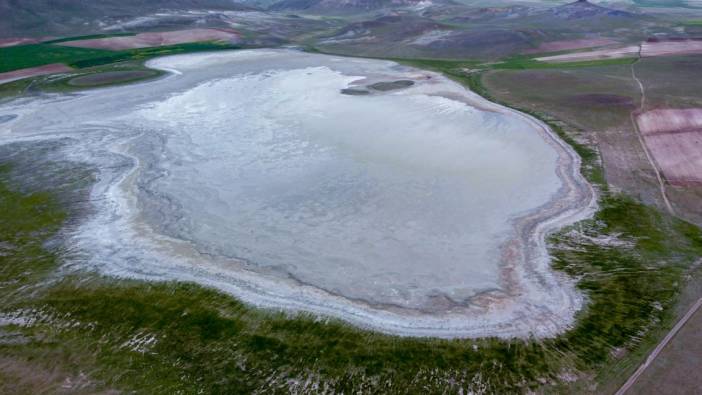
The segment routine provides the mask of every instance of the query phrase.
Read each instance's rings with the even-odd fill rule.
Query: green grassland
[[[112,34],[96,34],[79,36],[69,37],[65,37],[47,41],[41,42],[44,44],[51,44],[62,43],[70,41],[85,40],[107,38],[112,37],[116,37],[133,36],[137,33],[114,33]]]
[[[448,340],[400,338],[354,328],[338,321],[251,308],[224,294],[194,284],[129,281],[105,278],[89,272],[59,273],[63,261],[77,252],[65,250],[57,239],[85,213],[85,192],[94,178],[90,169],[40,159],[49,155],[16,145],[0,152],[0,316],[34,318],[29,325],[0,324],[0,392],[32,392],[31,383],[17,389],[18,375],[12,366],[30,366],[36,374],[61,367],[63,376],[87,375],[92,390],[116,389],[141,393],[288,393],[292,390],[311,393],[326,389],[336,392],[413,393],[479,392],[522,393],[530,390],[599,392],[589,384],[624,379],[671,324],[676,299],[693,262],[702,255],[702,234],[698,228],[609,190],[603,180],[596,152],[576,142],[555,119],[545,120],[583,156],[583,173],[601,189],[600,209],[594,219],[583,221],[553,235],[550,240],[554,268],[577,278],[579,287],[588,297],[587,307],[578,314],[576,326],[556,338],[536,340]],[[490,98],[478,72],[465,72],[473,63],[418,61],[412,64],[442,72]],[[26,174],[36,174],[36,168],[59,170],[43,173],[42,179],[28,184]],[[621,241],[619,247],[596,241],[605,238]],[[573,384],[562,380],[566,376],[580,379]]]
[[[626,58],[608,59],[584,61],[562,62],[555,63],[539,61],[531,57],[523,57],[513,57],[491,65],[490,69],[552,69],[577,68],[616,65],[629,65],[635,61],[635,57]]]
[[[480,71],[493,70],[566,69],[577,69],[595,67],[623,65],[630,65],[637,59],[633,57],[583,61],[561,62],[547,62],[536,60],[535,56],[513,56],[499,61],[487,63],[477,60],[461,60],[432,58],[420,59],[392,58],[381,58],[395,61],[399,63],[428,68],[455,75],[458,70],[467,68]],[[318,49],[312,48],[308,52],[320,52]],[[558,52],[558,54],[567,52],[569,51]]]
[[[54,76],[41,76],[0,84],[0,99],[12,98],[26,93],[30,89],[47,92],[61,92],[72,91],[89,88],[93,86],[103,86],[134,82],[162,75],[162,72],[145,67],[144,62],[149,59],[160,56],[199,52],[238,49],[238,46],[214,42],[201,42],[119,51],[111,51],[66,47],[44,43],[0,48],[0,72],[55,63],[63,63],[76,69],[69,73],[62,73],[62,79]],[[74,79],[83,76],[101,73],[110,73],[117,71],[134,71],[147,72],[140,78],[112,82],[108,80],[100,84],[76,86],[70,82]],[[86,39],[93,36],[83,36],[79,39]]]
[[[77,48],[44,44],[29,44],[0,48],[0,72],[6,72],[19,69],[39,66],[56,63],[62,63],[67,64],[90,59],[102,58],[116,55],[112,51],[93,49]]]
[[[47,44],[37,44],[23,45],[0,48],[0,72],[3,72],[55,63],[62,63],[77,68],[84,68],[131,60],[142,60],[158,56],[178,54],[188,52],[197,52],[239,48],[231,45],[212,42],[204,42],[202,43],[192,43],[118,51],[78,48]]]

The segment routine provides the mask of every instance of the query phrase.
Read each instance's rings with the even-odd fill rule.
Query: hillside
[[[88,33],[93,32],[100,22],[107,20],[133,18],[160,11],[177,10],[200,10],[204,9],[237,11],[255,9],[249,5],[244,5],[228,0],[156,0],[150,1],[134,0],[0,0],[0,37],[33,36],[39,36]]]
[[[437,5],[450,3],[450,0],[283,0],[274,4],[269,9],[274,10],[301,11],[309,12],[328,13],[348,13],[374,11],[387,8],[408,7],[418,9],[422,9]]]

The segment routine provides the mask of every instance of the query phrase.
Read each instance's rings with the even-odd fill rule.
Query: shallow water
[[[563,152],[527,119],[488,105],[474,95],[442,77],[382,61],[356,60],[288,51],[258,50],[227,53],[188,55],[164,58],[151,62],[152,66],[176,72],[173,76],[154,82],[94,91],[82,97],[55,99],[13,108],[21,116],[7,127],[11,134],[29,137],[63,135],[76,137],[76,148],[65,152],[72,160],[101,163],[104,171],[93,195],[105,199],[103,214],[88,222],[75,239],[92,249],[84,261],[111,274],[195,279],[214,285],[204,261],[218,261],[218,283],[253,283],[243,277],[259,275],[269,281],[252,287],[256,293],[278,295],[287,302],[298,297],[302,304],[351,304],[438,314],[471,305],[472,297],[488,292],[509,293],[502,271],[508,265],[505,244],[526,236],[518,234],[517,220],[550,205],[566,188],[557,171]],[[415,81],[412,87],[362,96],[343,95],[341,89],[403,79]],[[312,300],[326,295],[342,298],[332,303]],[[171,271],[170,264],[187,257],[187,263]],[[187,243],[163,246],[164,238]],[[131,161],[130,171],[125,172],[124,160]],[[284,282],[289,291],[277,289]],[[562,299],[560,291],[550,296]],[[119,170],[109,165],[120,162]]]

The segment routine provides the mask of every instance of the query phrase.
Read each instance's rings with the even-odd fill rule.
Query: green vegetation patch
[[[159,56],[173,55],[184,53],[211,51],[230,49],[239,49],[240,47],[229,44],[213,42],[202,42],[200,43],[190,43],[167,46],[144,48],[120,51],[109,51],[110,55],[69,61],[69,65],[73,67],[80,68],[91,67],[129,60],[144,60]]]
[[[68,37],[52,40],[47,41],[43,41],[42,44],[51,44],[62,43],[72,41],[86,40],[108,38],[113,37],[117,37],[132,36],[137,35],[134,33],[116,33],[112,34],[97,34],[80,36]]]
[[[191,52],[198,52],[240,48],[232,45],[213,42],[204,42],[200,43],[190,43],[158,47],[153,47],[119,51],[113,51],[97,49],[91,49],[45,44],[36,44],[15,46],[0,48],[0,73],[24,68],[40,66],[55,63],[62,63],[75,68],[84,68],[131,60],[143,60],[158,56],[170,55]]]
[[[528,57],[515,57],[490,65],[490,68],[495,69],[515,69],[519,70],[524,69],[544,69],[557,68],[561,69],[568,68],[576,68],[591,67],[615,65],[630,64],[637,60],[633,57],[584,61],[560,62],[544,62]]]
[[[55,201],[50,193],[45,192],[23,193],[8,189],[7,182],[1,182],[0,187],[0,214],[2,224],[0,231],[0,289],[4,295],[18,288],[20,284],[28,284],[39,280],[57,265],[57,255],[45,249],[43,243],[57,232],[66,220],[66,214]],[[9,164],[1,164],[0,169],[0,174],[5,174],[9,172]]]
[[[580,68],[604,66],[617,65],[628,65],[636,61],[636,58],[622,58],[584,61],[560,62],[548,62],[540,61],[532,56],[515,56],[492,63],[487,63],[475,60],[456,60],[434,59],[409,59],[393,58],[387,59],[401,63],[411,65],[416,67],[437,70],[443,72],[449,72],[455,75],[457,70],[464,70],[483,71],[493,69],[497,70],[508,69],[520,70],[529,69],[559,69]]]
[[[109,56],[113,54],[111,51],[96,49],[90,49],[59,46],[43,44],[31,44],[29,45],[22,45],[0,48],[0,72],[4,72],[56,63],[63,63],[65,64]]]

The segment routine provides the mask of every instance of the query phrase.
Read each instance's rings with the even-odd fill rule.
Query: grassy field
[[[110,51],[68,47],[44,44],[31,44],[27,45],[20,45],[0,48],[0,72],[6,72],[19,69],[39,66],[56,63],[62,63],[66,64],[91,59],[110,57],[116,55]]]
[[[83,40],[97,39],[113,37],[117,37],[132,36],[136,35],[136,33],[115,33],[113,34],[96,34],[80,36],[69,37],[65,37],[57,39],[47,41],[43,41],[43,44],[51,44],[62,43],[70,41]]]
[[[507,58],[494,62],[486,63],[482,61],[469,59],[463,60],[429,58],[425,59],[389,58],[380,57],[379,59],[392,60],[400,63],[429,68],[454,75],[460,70],[465,69],[480,70],[478,71],[495,70],[564,69],[577,69],[593,67],[625,65],[631,65],[635,60],[635,58],[608,59],[585,61],[559,62],[545,62],[537,60],[535,56],[524,56],[520,55]],[[325,53],[314,47],[310,47],[305,50],[314,53]],[[566,53],[570,51],[557,52],[552,54]]]
[[[7,99],[25,94],[30,91],[55,92],[64,92],[134,82],[159,76],[164,73],[145,67],[144,62],[153,57],[198,52],[239,49],[234,45],[204,42],[119,51],[96,50],[48,45],[47,43],[0,48],[0,72],[53,63],[63,63],[75,68],[76,70],[58,79],[53,76],[41,76],[0,84],[0,99]],[[129,78],[124,78],[127,72],[133,75]],[[84,35],[81,39],[92,37]]]
[[[698,228],[609,190],[603,181],[596,152],[572,139],[555,120],[546,120],[584,157],[584,173],[602,189],[601,208],[594,219],[581,222],[550,237],[555,268],[579,279],[578,287],[588,295],[589,304],[578,316],[577,326],[553,340],[448,340],[399,338],[356,329],[340,322],[303,315],[293,316],[252,308],[218,292],[192,284],[127,281],[105,278],[89,272],[60,273],[61,262],[74,253],[55,240],[86,211],[85,194],[94,172],[71,163],[56,163],[49,148],[17,144],[0,149],[0,324],[0,393],[19,393],[60,387],[67,378],[92,392],[111,389],[144,393],[287,393],[292,390],[311,393],[326,389],[336,392],[429,393],[464,392],[522,393],[528,390],[599,392],[591,383],[623,380],[670,323],[675,302],[691,263],[702,254],[702,235]],[[464,73],[465,64],[418,61],[415,65],[441,71],[489,97],[478,73]]]
[[[690,55],[686,56],[674,56],[643,58],[636,66],[636,73],[642,81],[647,94],[647,110],[664,107],[673,108],[689,108],[702,107],[702,97],[699,93],[702,88],[702,80],[698,77],[700,64],[702,64],[702,55]]]
[[[619,65],[629,65],[635,61],[635,58],[605,59],[599,60],[581,61],[563,62],[555,63],[539,61],[531,57],[520,57],[507,58],[506,60],[490,65],[490,69],[513,69],[517,70],[532,69],[562,69]]]
[[[144,60],[152,57],[192,52],[209,51],[227,49],[236,49],[237,47],[228,44],[210,43],[191,43],[157,47],[118,51],[78,48],[42,43],[38,44],[23,45],[0,48],[0,73],[25,68],[55,63],[62,63],[77,68],[84,68],[131,60]]]

